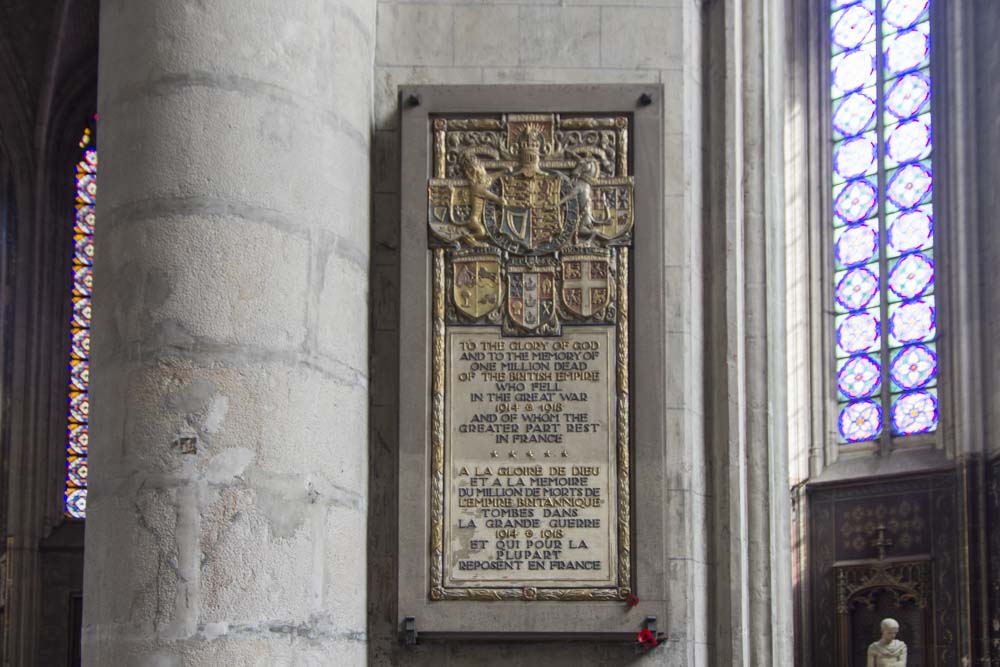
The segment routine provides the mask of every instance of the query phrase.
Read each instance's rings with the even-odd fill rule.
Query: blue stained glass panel
[[[850,94],[842,99],[837,105],[833,113],[833,127],[843,138],[849,138],[867,130],[873,126],[877,107],[872,94],[863,91]]]
[[[838,347],[841,353],[850,356],[858,353],[878,351],[880,343],[880,332],[877,311],[870,310],[837,317],[836,335]]]
[[[860,267],[839,274],[835,291],[835,297],[838,304],[843,310],[850,311],[859,310],[878,303],[873,301],[879,290],[879,282],[876,274],[872,269]]]
[[[864,42],[874,39],[875,31],[875,18],[873,10],[868,7],[863,3],[858,3],[840,12],[834,14],[832,18],[833,26],[831,32],[831,38],[834,45],[845,50],[850,50],[859,46]]]
[[[875,85],[876,81],[874,43],[868,43],[854,50],[845,52],[834,58],[833,75],[833,98],[839,97],[847,93]]]
[[[891,304],[889,308],[889,337],[890,347],[896,347],[900,345],[927,341],[933,338],[936,333],[936,314],[933,295],[907,302]]]
[[[67,515],[73,518],[85,518],[86,510],[87,489],[83,488],[79,488],[67,487],[65,495],[65,505]]]
[[[938,402],[934,390],[919,390],[902,394],[893,400],[891,415],[893,432],[899,435],[910,435],[932,431],[936,428],[938,421]]]
[[[89,384],[89,361],[82,359],[73,359],[70,364],[71,382],[72,387],[80,391],[86,391]]]
[[[875,400],[862,400],[846,404],[841,407],[839,419],[839,429],[841,437],[848,442],[862,442],[873,439],[879,435],[882,427],[882,409]]]
[[[94,232],[95,215],[93,206],[82,206],[77,208],[76,217],[76,226],[75,231],[81,234],[92,235]]]
[[[889,75],[894,76],[927,65],[929,61],[930,41],[928,31],[929,23],[923,23],[910,30],[902,32],[886,38],[884,42],[885,62],[886,69]]]
[[[921,203],[930,192],[932,187],[932,174],[929,168],[921,164],[910,164],[898,169],[888,180],[886,195],[889,201],[900,209],[909,209]]]
[[[931,112],[931,47],[930,0],[829,0],[830,78],[832,140],[831,167],[834,261],[834,314],[839,431],[841,442],[868,442],[886,431],[885,419],[889,420],[893,437],[933,431],[938,424],[936,330],[932,155],[934,139]],[[891,386],[884,392],[883,379]]]
[[[901,30],[911,27],[923,17],[928,8],[929,0],[885,0],[883,7],[883,18],[886,23],[893,28]]]
[[[69,411],[71,419],[76,422],[87,422],[89,417],[89,398],[86,392],[72,392],[70,396],[70,406]]]
[[[849,399],[867,398],[877,392],[881,384],[881,369],[873,356],[863,355],[846,359],[839,363],[838,380],[838,388],[842,395]]]
[[[75,248],[74,257],[74,261],[80,264],[91,265],[93,260],[93,240],[92,236],[81,234],[77,234],[74,240]]]
[[[929,77],[922,72],[914,72],[903,76],[891,84],[885,100],[886,109],[891,115],[898,119],[904,120],[912,117],[923,111],[930,98],[931,92],[931,85]]]
[[[74,331],[71,343],[71,353],[73,357],[80,359],[85,359],[89,358],[90,346],[90,334],[89,329],[82,329]]]
[[[74,326],[83,327],[89,327],[91,319],[91,304],[89,298],[77,298],[73,304],[73,322]]]
[[[92,290],[93,276],[91,266],[84,265],[76,267],[74,271],[74,294],[81,296],[90,296]]]
[[[900,123],[896,126],[887,130],[886,151],[887,158],[886,163],[889,167],[925,158],[931,153],[931,129],[928,114],[913,120]]]
[[[856,223],[866,219],[870,215],[877,205],[877,191],[875,185],[866,179],[859,179],[849,182],[836,189],[837,193],[834,202],[834,211],[840,219],[849,224]]]
[[[878,248],[877,221],[868,221],[862,224],[839,228],[835,232],[835,258],[841,266],[848,267],[867,263],[876,257]]]
[[[895,295],[902,299],[912,299],[925,293],[932,287],[934,278],[934,267],[933,260],[929,257],[919,253],[914,253],[903,256],[895,262],[890,270],[888,281],[889,288]]]
[[[69,457],[67,460],[67,475],[69,483],[77,487],[86,487],[88,470],[86,457]]]
[[[874,133],[870,133],[860,137],[850,139],[842,143],[834,149],[834,166],[836,174],[843,180],[849,180],[873,173],[876,167],[877,147]]]
[[[933,240],[933,217],[929,206],[918,209],[902,212],[889,219],[887,231],[889,256],[892,256],[918,250],[929,248]]]
[[[936,377],[938,363],[936,354],[931,346],[920,344],[905,347],[898,351],[893,358],[890,367],[890,376],[895,386],[903,390],[912,390],[927,386]]]
[[[88,425],[85,423],[77,423],[75,424],[70,424],[68,428],[68,450],[71,454],[86,455],[88,450]]]

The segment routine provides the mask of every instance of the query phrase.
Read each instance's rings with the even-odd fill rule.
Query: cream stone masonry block
[[[432,66],[449,65],[454,62],[454,48],[453,33],[454,23],[453,8],[447,5],[423,4],[388,5],[380,4],[378,9],[376,53],[376,64],[381,65]]]
[[[115,339],[128,346],[143,345],[154,347],[198,342],[283,350],[300,347],[306,338],[306,304],[310,247],[309,240],[264,222],[215,215],[202,217],[182,216],[148,220],[101,231],[100,238],[109,256],[97,274],[112,294],[96,300],[94,307],[113,311]]]
[[[680,68],[683,50],[682,11],[678,8],[636,8],[616,7],[603,9],[601,13],[601,64],[605,66],[627,68]]]
[[[483,82],[490,84],[542,83],[554,83],[567,84],[571,83],[594,84],[657,83],[660,75],[654,70],[640,70],[597,68],[590,69],[579,68],[519,67],[517,68],[485,68],[483,74]]]
[[[215,89],[191,88],[171,91],[162,97],[140,99],[102,111],[102,122],[112,124],[117,131],[102,135],[102,185],[102,226],[116,225],[123,204],[127,218],[145,214],[145,210],[162,211],[164,205],[149,202],[158,198],[189,198],[193,205],[257,208],[252,214],[285,221],[290,226],[317,227],[347,236],[356,236],[355,222],[342,212],[369,208],[368,138],[345,128],[339,117],[316,114],[263,97]],[[359,247],[367,247],[367,239],[359,238]]]
[[[113,97],[101,99],[102,106],[166,87],[189,84],[211,86],[294,99],[297,105],[354,112],[368,107],[362,99],[352,103],[343,96],[356,91],[344,87],[344,66],[364,71],[351,60],[370,50],[374,27],[370,11],[354,11],[349,5],[321,0],[294,0],[278,3],[267,0],[214,0],[208,3],[191,0],[178,0],[151,4],[152,19],[132,24],[129,29],[101,48],[101,76],[114,75],[116,91]],[[102,24],[119,20],[113,4],[102,8]],[[354,126],[362,132],[367,122]]]
[[[97,462],[106,476],[115,478],[116,483],[131,483],[144,473],[165,483],[181,478],[207,486],[222,487],[261,477],[294,479],[293,488],[313,496],[314,501],[363,508],[367,476],[366,456],[338,454],[366,436],[367,387],[362,383],[351,385],[318,370],[314,365],[287,363],[284,359],[194,363],[167,358],[131,371],[126,389],[133,401],[113,439],[104,440],[121,453],[110,457],[106,450],[98,452]],[[106,364],[105,368],[116,375],[121,364]],[[181,447],[180,437],[193,438],[188,448]],[[105,497],[103,491],[94,500],[99,505]]]
[[[354,315],[368,312],[368,275],[353,262],[349,262],[334,254],[330,254],[323,267],[322,284],[319,294],[316,335],[318,352],[337,360],[353,371],[360,372],[367,367],[367,346],[344,344],[360,335],[367,337],[367,316],[361,332]]]
[[[519,64],[519,8],[515,6],[485,6],[459,6],[454,8],[454,17],[455,63],[465,65],[485,65],[498,66]]]
[[[477,67],[463,67],[460,62],[456,67],[376,67],[375,82],[375,125],[378,130],[392,130],[398,128],[398,86],[403,85],[428,84],[473,84],[482,82],[482,69]]]
[[[597,67],[600,63],[600,8],[563,8],[523,6],[520,10],[520,49],[522,65],[556,67]]]

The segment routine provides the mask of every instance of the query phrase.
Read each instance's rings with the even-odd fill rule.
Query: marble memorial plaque
[[[631,592],[630,394],[629,260],[634,224],[633,180],[629,173],[630,116],[614,114],[511,113],[431,118],[433,175],[427,182],[428,251],[432,254],[431,353],[430,599],[439,600],[621,600]]]

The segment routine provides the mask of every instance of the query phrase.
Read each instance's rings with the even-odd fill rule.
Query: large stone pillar
[[[87,522],[83,650],[86,665],[357,665],[365,662],[367,419],[367,317],[371,85],[375,0],[149,0],[102,2],[99,93],[101,181],[95,283],[90,497]]]
[[[708,367],[712,375],[707,413],[710,465],[713,472],[715,583],[711,604],[716,625],[711,665],[789,665],[793,663],[790,527],[786,403],[784,229],[784,134],[785,0],[722,0],[708,8],[709,173],[708,178],[709,223],[706,241],[718,270],[711,272],[708,284]]]

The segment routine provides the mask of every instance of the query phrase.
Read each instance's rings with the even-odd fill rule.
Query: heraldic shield
[[[633,191],[632,178],[604,178],[594,186],[593,219],[594,230],[598,236],[605,240],[610,241],[616,240],[626,236],[633,226]]]
[[[555,320],[555,292],[556,272],[554,266],[521,266],[513,265],[508,267],[508,316],[520,328],[531,331]]]
[[[453,297],[456,308],[470,318],[477,319],[487,316],[499,307],[502,295],[500,258],[494,254],[479,252],[468,254],[457,254],[452,258],[453,288]]]
[[[561,293],[563,304],[568,311],[577,316],[585,319],[602,314],[610,302],[610,263],[608,255],[582,254],[567,254],[562,257],[562,282]]]
[[[531,176],[517,175],[505,175],[500,178],[502,196],[505,202],[502,209],[499,232],[527,250],[534,250],[553,243],[563,235],[564,229],[563,211],[560,202],[562,183],[558,176],[545,174],[536,174]]]

